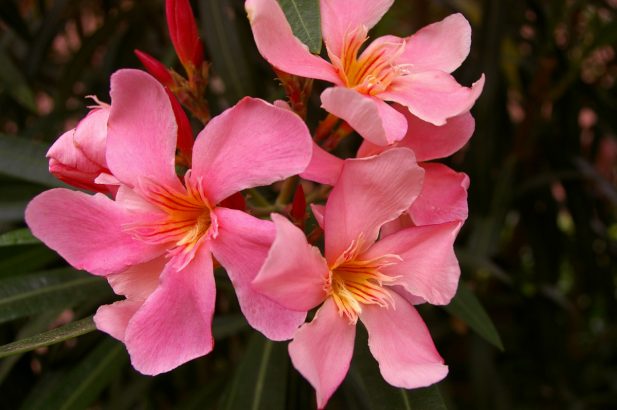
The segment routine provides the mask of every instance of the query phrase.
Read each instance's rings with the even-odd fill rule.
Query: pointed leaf
[[[308,46],[309,50],[315,54],[319,54],[322,46],[322,41],[319,0],[278,0],[280,5],[284,12],[295,36]]]
[[[0,358],[9,356],[34,350],[40,347],[48,346],[68,340],[96,330],[92,317],[88,317],[68,324],[61,327],[7,344],[0,347]]]
[[[12,246],[17,245],[22,245],[37,244],[41,242],[38,239],[34,237],[28,228],[22,228],[5,233],[0,235],[0,247]]]
[[[48,172],[48,162],[45,156],[48,149],[47,145],[21,138],[0,134],[0,173],[24,180],[52,187],[64,185],[56,179]]]
[[[9,56],[4,48],[0,48],[0,66],[3,68],[0,71],[0,89],[5,89],[12,98],[21,105],[33,112],[37,111],[34,94],[23,74],[23,70],[19,69],[18,67]]]
[[[231,105],[246,95],[255,95],[255,86],[252,69],[247,59],[246,53],[242,45],[244,40],[239,37],[239,30],[236,22],[245,15],[238,15],[238,11],[234,9],[229,1],[222,1],[200,0],[200,17],[201,25],[205,31],[204,38],[212,60],[214,73],[223,79],[224,93]]]
[[[0,247],[0,278],[15,276],[27,273],[39,271],[59,259],[58,254],[52,250],[44,246],[36,246],[4,247]]]
[[[504,349],[502,341],[492,321],[476,296],[470,291],[466,285],[460,281],[457,293],[449,305],[445,306],[444,309],[466,323],[477,333],[487,341],[503,351]]]
[[[39,409],[50,410],[79,410],[87,408],[97,399],[100,394],[115,378],[124,365],[128,362],[128,357],[122,344],[109,338],[102,342],[80,362],[61,378],[61,383],[56,382],[52,389],[45,389],[44,394],[37,394],[23,407],[32,410]]]
[[[266,339],[260,334],[254,333],[250,341],[244,356],[237,369],[221,408],[226,409],[274,410],[285,408],[285,394],[287,379],[288,356],[287,355],[286,344],[273,342]]]
[[[0,281],[0,323],[52,309],[60,309],[74,306],[80,302],[92,299],[96,295],[111,293],[104,279],[70,269],[59,269],[4,279]]]

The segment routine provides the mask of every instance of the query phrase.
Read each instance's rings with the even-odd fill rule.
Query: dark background
[[[470,56],[454,76],[468,86],[484,72],[488,82],[475,107],[476,132],[468,146],[445,162],[470,176],[469,218],[456,244],[465,283],[480,300],[502,338],[504,351],[498,350],[470,329],[468,324],[439,308],[427,306],[420,309],[450,370],[450,376],[438,386],[450,409],[617,409],[617,184],[616,1],[536,0],[399,0],[372,33],[406,35],[453,12],[463,12],[473,25],[473,42]],[[166,30],[163,1],[96,0],[3,0],[0,4],[0,133],[4,138],[0,144],[0,233],[23,226],[23,210],[29,198],[47,188],[39,172],[45,147],[87,113],[85,95],[94,94],[108,102],[109,75],[119,68],[140,66],[132,51],[137,47],[179,70]],[[88,374],[100,382],[87,384],[94,408],[223,408],[222,402],[244,388],[236,374],[250,374],[251,355],[258,357],[265,342],[236,321],[219,340],[213,354],[156,379],[139,376],[129,367],[123,348],[98,331],[73,341],[0,361],[0,408],[45,408],[80,384]],[[240,0],[202,0],[193,3],[212,67],[209,99],[214,112],[219,112],[247,94],[271,100],[284,97],[272,71],[256,51]],[[106,288],[100,286],[66,309],[57,308],[0,324],[1,345],[56,324],[91,314],[98,305],[114,298]],[[40,245],[0,248],[0,281],[65,265]],[[312,391],[286,363],[285,346],[277,343],[272,351],[286,367],[267,370],[286,378],[285,388],[269,387],[281,406],[289,408],[310,408]],[[355,408],[354,380],[351,375],[331,402],[331,408]],[[237,313],[233,293],[220,275],[218,310],[230,317]],[[316,92],[309,117],[311,128],[321,115]],[[98,372],[103,356],[116,363]],[[34,145],[18,144],[9,135]]]

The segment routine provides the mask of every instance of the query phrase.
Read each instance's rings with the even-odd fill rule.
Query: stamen
[[[362,309],[362,305],[373,304],[386,308],[394,304],[391,294],[383,286],[392,284],[400,277],[385,275],[381,271],[386,267],[396,264],[402,260],[399,255],[387,254],[371,259],[359,259],[358,256],[361,250],[363,241],[361,237],[354,241],[346,251],[339,257],[330,270],[329,285],[326,290],[333,299],[341,317],[345,316],[351,324],[355,324]]]
[[[340,57],[331,56],[332,63],[337,69],[339,76],[346,86],[368,95],[375,95],[386,91],[395,79],[409,74],[408,64],[397,65],[395,62],[405,49],[405,41],[399,42],[383,42],[374,46],[370,46],[359,55],[360,47],[368,40],[366,27],[360,27],[345,34]]]
[[[126,224],[123,228],[145,242],[156,244],[171,244],[168,256],[175,259],[178,269],[184,267],[193,257],[195,252],[204,236],[215,236],[217,227],[211,207],[207,199],[200,178],[196,181],[192,180],[189,171],[185,176],[184,190],[180,191],[157,183],[153,181],[146,181],[142,186],[145,198],[152,205],[159,210],[160,214],[151,214],[147,220]]]

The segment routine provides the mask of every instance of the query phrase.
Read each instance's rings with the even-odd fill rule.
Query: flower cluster
[[[33,233],[76,268],[105,277],[114,291],[125,299],[99,308],[94,318],[97,327],[125,344],[135,370],[156,376],[213,350],[212,328],[216,291],[213,270],[216,263],[224,268],[235,289],[240,307],[249,324],[272,340],[291,340],[288,350],[295,368],[315,387],[318,407],[323,408],[345,377],[350,364],[358,320],[367,328],[370,349],[386,382],[406,388],[426,386],[441,380],[448,372],[414,304],[447,304],[456,292],[460,271],[452,245],[467,215],[468,177],[432,160],[447,157],[465,145],[475,128],[469,111],[483,88],[483,77],[469,88],[459,85],[451,75],[469,53],[471,31],[465,18],[457,13],[406,38],[383,36],[366,45],[368,32],[389,8],[394,0],[320,0],[321,27],[329,61],[313,54],[296,38],[277,0],[246,0],[246,10],[259,51],[275,70],[289,94],[291,105],[247,97],[213,118],[204,95],[208,77],[207,63],[188,0],[168,0],[166,10],[172,43],[186,73],[186,78],[141,51],[137,55],[151,74],[133,69],[121,69],[111,76],[111,105],[98,102],[76,128],[63,134],[48,152],[50,172],[64,182],[95,194],[60,188],[41,193],[27,207],[26,220]],[[269,219],[260,218],[264,210],[245,200],[245,190],[283,180],[284,190],[298,189],[290,205],[291,195],[279,195]],[[321,93],[322,106],[328,113],[312,136],[303,118],[311,83],[303,79],[324,80],[334,85]],[[342,159],[331,153],[338,143],[355,132],[364,139],[354,158]],[[305,234],[306,198],[295,174],[316,184],[308,201],[318,227]],[[183,106],[205,125],[196,139]],[[306,322],[307,314],[315,309],[312,321]]]

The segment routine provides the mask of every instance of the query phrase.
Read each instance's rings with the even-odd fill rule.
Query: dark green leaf
[[[108,291],[108,287],[104,279],[70,269],[60,269],[15,277],[11,277],[0,281],[0,323],[52,309],[66,308],[71,307],[82,301],[90,299],[94,296]]]
[[[4,23],[15,31],[19,35],[28,41],[31,37],[28,27],[26,23],[23,19],[19,11],[19,10],[15,4],[14,0],[7,0],[0,2],[0,18]]]
[[[287,378],[288,359],[286,346],[282,343],[275,343],[266,339],[258,333],[253,333],[246,352],[236,371],[224,401],[223,409],[234,410],[257,409],[269,410],[284,409]]]
[[[214,318],[212,327],[213,335],[214,339],[223,339],[232,335],[236,334],[249,328],[248,324],[245,319],[243,315],[239,314],[235,315],[228,315],[218,316]]]
[[[19,275],[32,272],[40,271],[53,262],[60,258],[57,253],[46,247],[38,245],[33,246],[7,247],[0,247],[0,278]]]
[[[40,334],[13,342],[0,347],[0,358],[9,356],[20,353],[31,351],[40,347],[48,346],[68,340],[96,330],[93,320],[89,317]]]
[[[41,243],[38,239],[34,237],[28,228],[20,229],[5,233],[0,236],[0,247],[19,245],[25,245]]]
[[[48,149],[46,145],[36,142],[12,136],[0,134],[0,173],[24,180],[41,184],[48,186],[60,186],[64,185],[54,178],[48,171],[48,163],[45,155]]]
[[[80,410],[86,408],[96,400],[101,392],[111,383],[127,361],[127,355],[122,344],[110,338],[108,338],[102,342],[86,357],[62,377],[62,383],[56,383],[52,389],[46,389],[44,394],[38,394],[34,397],[23,407],[31,410],[39,409],[50,410]]]
[[[303,43],[307,45],[312,53],[319,54],[322,46],[322,41],[319,0],[278,0],[289,22],[295,36],[299,38]]]
[[[9,56],[4,48],[0,48],[0,66],[3,68],[0,71],[0,89],[5,89],[7,92],[13,99],[24,107],[34,112],[37,110],[35,102],[34,94],[27,82],[22,70],[20,70]]]
[[[18,331],[16,339],[24,339],[38,334],[48,329],[50,323],[52,323],[62,312],[50,310],[32,318]],[[0,361],[0,386],[5,379],[10,373],[14,365],[19,361],[21,354],[14,354]]]
[[[468,289],[466,285],[460,282],[456,296],[452,300],[450,304],[444,307],[446,311],[462,320],[466,323],[476,332],[487,341],[503,351],[504,349],[501,339],[493,323],[483,307],[475,295]]]
[[[204,37],[212,60],[214,71],[223,81],[226,96],[230,105],[246,95],[254,95],[255,91],[254,82],[250,65],[247,60],[236,23],[239,18],[245,18],[244,15],[237,16],[229,1],[221,1],[201,0],[200,5],[200,15],[201,25],[205,31]]]
[[[344,388],[351,390],[352,396],[356,396],[354,402],[361,403],[366,409],[375,410],[448,410],[436,385],[424,388],[409,390],[394,387],[385,382],[379,371],[378,365],[368,349],[366,330],[359,326],[357,330],[357,334],[352,364],[349,375],[345,382]]]

